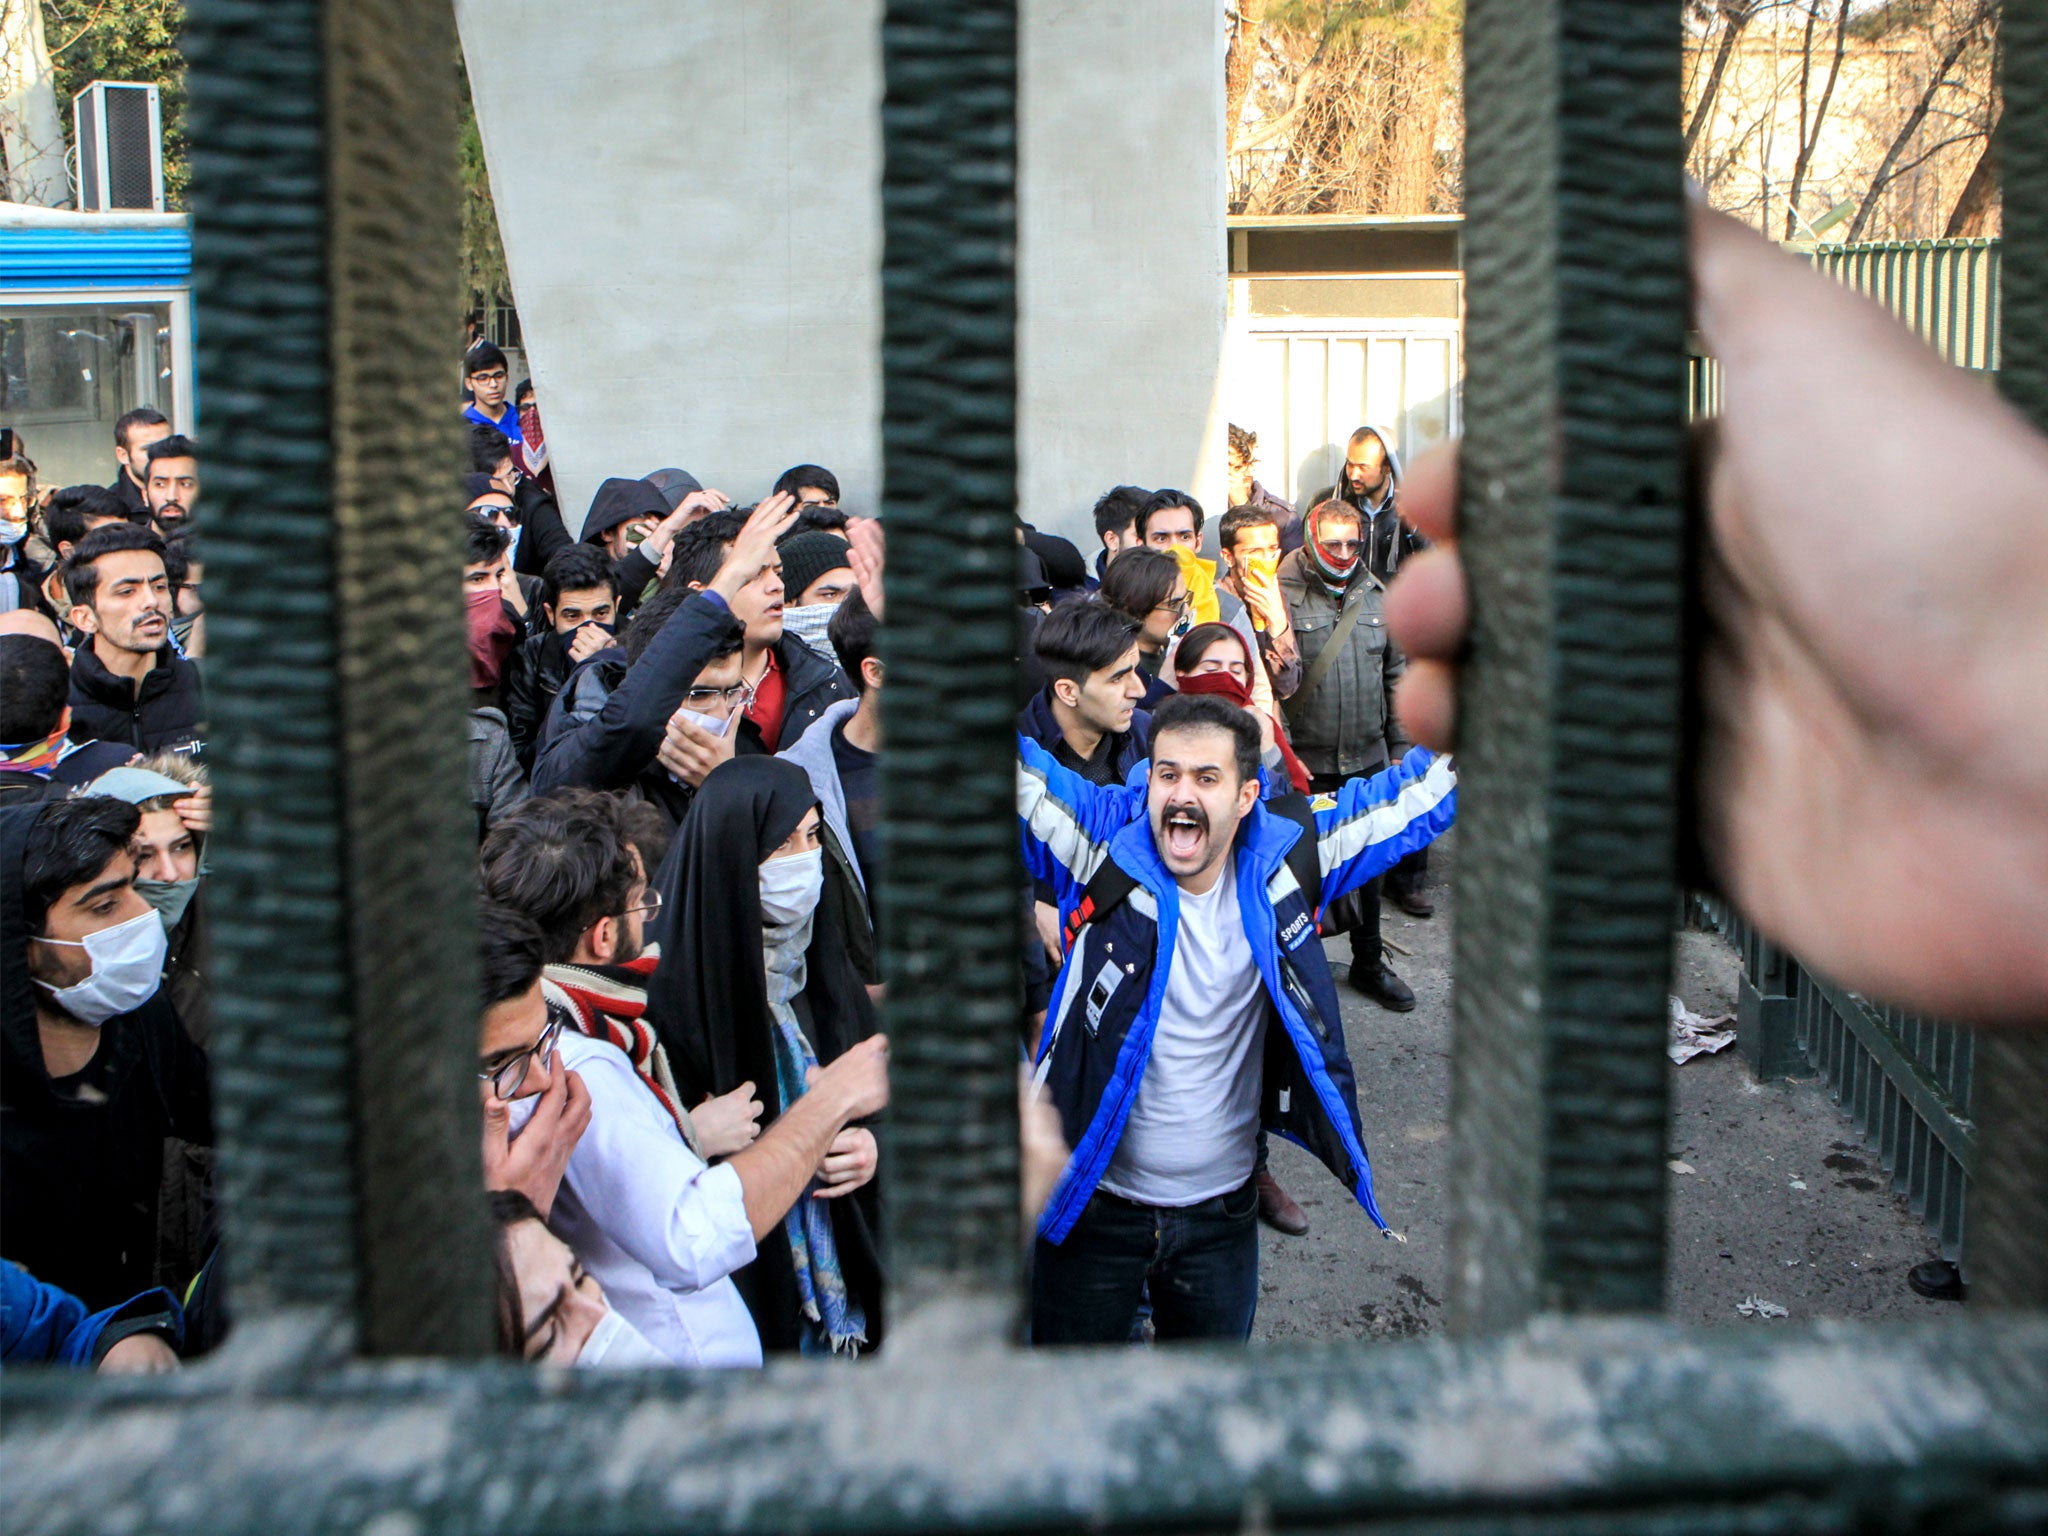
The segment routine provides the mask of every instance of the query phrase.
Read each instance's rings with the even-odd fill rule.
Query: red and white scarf
[[[676,1087],[664,1048],[646,1017],[647,985],[658,963],[659,955],[644,955],[622,965],[594,968],[565,963],[550,964],[543,969],[543,992],[548,1001],[566,1014],[571,1024],[583,1035],[613,1044],[628,1056],[635,1071],[673,1119],[693,1151],[697,1149],[696,1134]]]

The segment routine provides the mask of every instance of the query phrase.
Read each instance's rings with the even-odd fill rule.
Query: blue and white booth
[[[182,432],[195,433],[190,224],[183,213],[81,212],[0,202],[0,426],[17,428],[45,486],[109,481],[114,477],[113,427],[123,412],[142,406],[157,408]]]

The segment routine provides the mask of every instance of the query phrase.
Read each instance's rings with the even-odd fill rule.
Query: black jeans
[[[1156,1338],[1161,1342],[1184,1339],[1247,1340],[1258,1297],[1258,1203],[1255,1185],[1249,1180],[1238,1189],[1185,1208],[1147,1206],[1098,1190],[1062,1244],[1037,1240],[1033,1274],[1032,1340],[1035,1345],[1127,1343],[1148,1285]]]

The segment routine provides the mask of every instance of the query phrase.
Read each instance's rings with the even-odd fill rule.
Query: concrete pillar
[[[818,461],[838,473],[850,509],[879,509],[879,0],[761,0],[735,8],[614,0],[597,9],[560,0],[455,0],[515,295],[572,532],[600,479],[676,464],[743,501],[755,500],[790,463]],[[1222,8],[1175,0],[1023,0],[1020,298],[1022,512],[1094,552],[1088,506],[1110,484],[1179,485],[1222,512],[1221,366],[1225,302],[1224,182],[1221,150]]]

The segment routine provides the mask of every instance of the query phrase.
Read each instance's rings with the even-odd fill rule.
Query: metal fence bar
[[[1993,1306],[2048,1307],[2048,1018],[2031,1031],[1987,1031],[1978,1039],[1980,1114],[1985,1145],[1972,1195],[1972,1257],[1979,1297]],[[2048,433],[2048,5],[2018,2],[2003,8],[1999,64],[2006,104],[1996,135],[2001,169],[2007,298],[2000,390],[2041,430]]]
[[[1453,1082],[1453,1318],[1465,1329],[1509,1326],[1539,1309],[1618,1311],[1661,1306],[1664,1262],[1665,1004],[1675,883],[1687,287],[1679,135],[1680,32],[1676,10],[1615,0],[1473,0],[1467,28],[1467,432],[1461,452],[1463,546],[1474,595],[1475,628],[1463,704],[1462,804],[1469,862],[1462,868]]]
[[[889,668],[882,910],[896,1097],[889,1134],[892,1285],[910,1309],[946,1295],[979,1303],[970,1331],[1000,1334],[1016,1316],[1020,1257],[1016,1187],[1019,933],[1012,707],[1017,648],[1015,494],[1016,0],[889,0],[883,19],[883,495],[891,543],[883,653]]]
[[[208,403],[210,617],[209,698],[220,770],[214,885],[220,1119],[229,1256],[238,1319],[306,1303],[358,1318],[372,1350],[426,1355],[480,1349],[488,1342],[487,1259],[475,1136],[473,951],[467,919],[475,826],[465,800],[459,528],[434,493],[460,461],[445,355],[456,317],[453,117],[444,76],[453,30],[442,10],[386,0],[342,8],[301,0],[202,0],[192,7],[195,257],[201,380]]]

